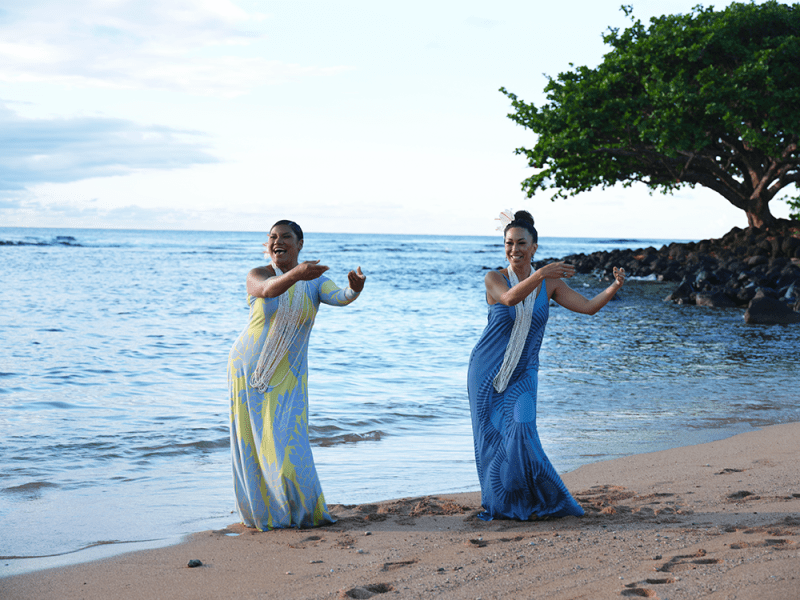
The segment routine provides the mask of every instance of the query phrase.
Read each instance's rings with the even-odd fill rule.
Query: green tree
[[[622,31],[611,27],[602,38],[611,49],[597,68],[570,66],[572,70],[549,79],[545,89],[548,102],[540,109],[502,88],[516,111],[507,116],[538,135],[534,147],[516,149],[537,172],[521,184],[529,197],[541,190],[556,189],[552,199],[563,198],[600,186],[643,184],[667,194],[685,185],[709,187],[746,213],[749,226],[768,227],[776,221],[768,205],[781,190],[800,181],[800,4],[786,5],[771,0],[761,5],[734,3],[721,11],[697,6],[687,15],[667,15],[651,19],[649,28],[631,17],[632,26]],[[630,17],[632,8],[621,8]]]
[[[800,198],[790,198],[786,200],[791,210],[790,215],[790,219],[800,221]]]

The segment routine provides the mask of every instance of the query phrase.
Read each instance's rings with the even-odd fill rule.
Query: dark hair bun
[[[515,211],[514,218],[515,221],[528,222],[532,225],[534,225],[534,219],[532,215],[528,211],[524,210]]]

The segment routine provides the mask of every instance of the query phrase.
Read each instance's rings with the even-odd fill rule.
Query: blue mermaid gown
[[[536,517],[582,516],[584,512],[567,490],[542,448],[536,428],[536,412],[539,353],[549,313],[549,305],[545,284],[543,282],[535,303],[531,325],[521,357],[505,391],[497,394],[492,382],[500,369],[516,315],[516,309],[499,303],[489,306],[487,326],[471,355],[468,372],[468,389],[473,429],[475,454],[484,511],[478,515],[481,519],[506,518],[525,520]]]
[[[230,436],[235,496],[240,518],[246,526],[263,530],[291,527],[312,527],[335,522],[328,511],[314,464],[308,433],[308,370],[307,365],[308,337],[320,303],[342,307],[353,301],[327,277],[323,276],[309,282],[299,326],[301,334],[279,365],[266,392],[262,393],[250,385],[250,376],[255,369],[278,305],[278,298],[258,298],[247,295],[250,311],[249,321],[229,353],[228,378],[230,402]],[[287,292],[292,299],[298,288],[294,284]]]

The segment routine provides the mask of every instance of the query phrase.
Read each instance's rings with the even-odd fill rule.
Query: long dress
[[[487,325],[471,355],[468,372],[468,389],[473,429],[475,454],[484,511],[478,515],[481,519],[506,518],[525,520],[535,517],[581,516],[585,513],[570,494],[543,451],[536,427],[536,412],[539,353],[549,313],[549,304],[544,281],[535,302],[531,324],[521,357],[504,393],[497,393],[492,383],[500,369],[516,315],[516,309],[499,303],[489,305]]]
[[[246,526],[263,530],[296,526],[303,528],[335,522],[328,511],[317,474],[309,442],[308,423],[307,353],[309,336],[320,302],[335,306],[350,304],[343,291],[325,276],[309,281],[300,320],[300,333],[278,366],[264,394],[250,385],[250,377],[256,366],[270,326],[278,307],[278,298],[247,297],[250,308],[249,322],[234,344],[229,354],[228,381],[230,400],[230,436],[235,496],[240,518]],[[287,292],[292,300],[297,289],[294,284]]]

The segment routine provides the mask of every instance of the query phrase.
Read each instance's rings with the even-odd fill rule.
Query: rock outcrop
[[[748,308],[747,323],[787,323],[800,321],[800,221],[780,220],[768,230],[734,228],[721,238],[687,243],[671,243],[658,249],[651,247],[634,250],[615,250],[567,256],[564,260],[576,266],[577,272],[585,274],[594,273],[602,279],[610,280],[613,266],[623,267],[630,276],[677,282],[678,286],[664,300],[677,303],[703,306]],[[752,305],[757,296],[774,302],[759,301]],[[537,268],[549,260],[535,263]],[[778,304],[786,308],[787,313],[778,308]]]
[[[800,313],[793,311],[786,303],[771,297],[759,293],[750,303],[744,315],[745,322],[749,324],[788,324],[800,322]]]

